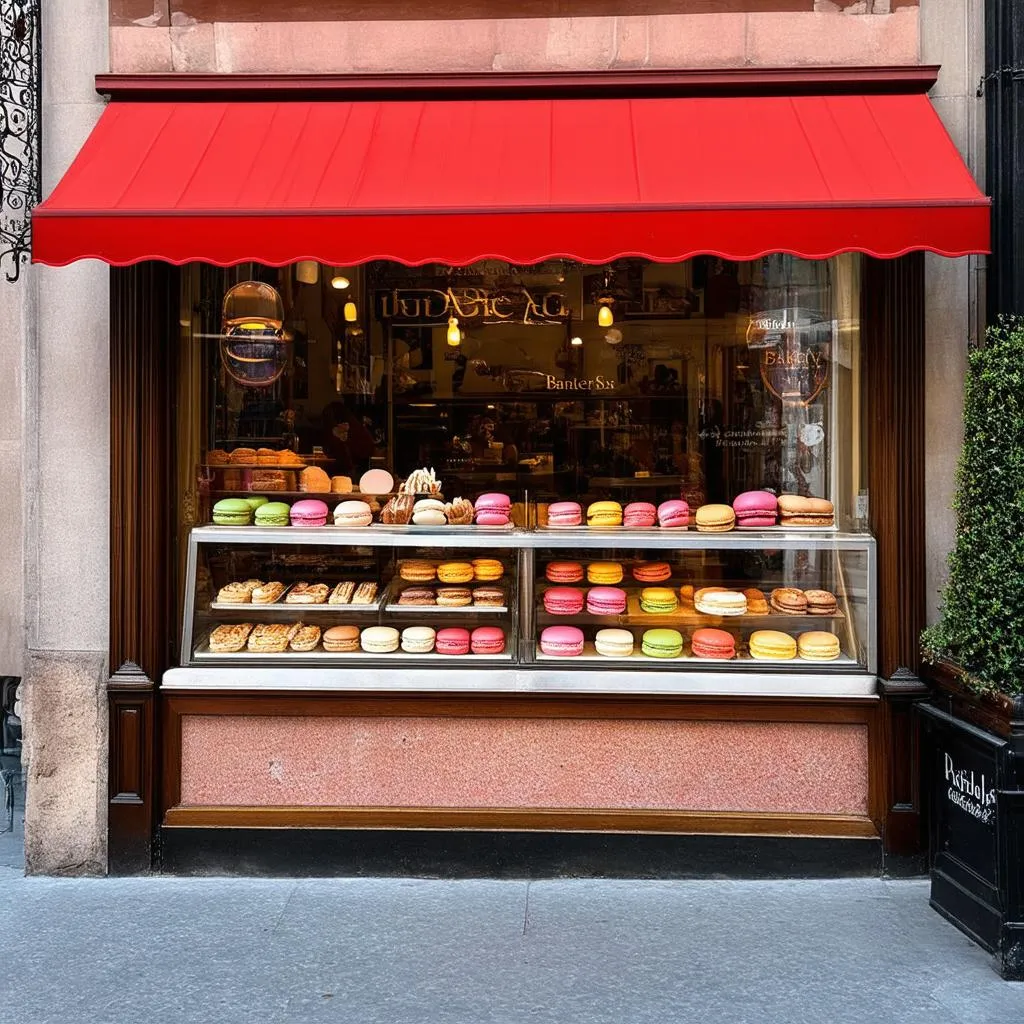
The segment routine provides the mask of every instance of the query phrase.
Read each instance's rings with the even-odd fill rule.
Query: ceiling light
[[[598,314],[598,324],[602,327],[611,327],[614,322],[614,317],[610,306],[607,302],[603,302],[600,306]]]
[[[346,290],[350,285],[350,279],[339,272],[341,271],[335,270],[331,279],[331,287],[337,290]]]
[[[579,336],[572,336],[570,343],[573,346],[583,346],[583,339]]]
[[[344,320],[349,323],[355,323],[358,319],[358,314],[356,304],[352,301],[347,301],[344,306]]]

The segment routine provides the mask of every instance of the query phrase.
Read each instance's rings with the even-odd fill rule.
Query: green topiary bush
[[[923,633],[922,643],[925,659],[947,658],[964,671],[964,682],[977,692],[1024,693],[1024,320],[1002,318],[997,326],[988,329],[985,346],[970,353],[964,400],[964,440],[959,462],[955,503],[957,526],[955,545],[949,559],[950,576],[944,591],[940,621]]]

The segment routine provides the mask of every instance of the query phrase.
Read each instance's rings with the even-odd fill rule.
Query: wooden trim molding
[[[116,101],[313,100],[461,99],[472,98],[631,98],[700,95],[713,96],[732,95],[874,93],[925,93],[936,83],[939,67],[930,65],[864,67],[740,68],[713,70],[630,70],[587,72],[504,72],[437,74],[400,73],[381,75],[330,74],[323,75],[179,73],[99,74],[95,81],[97,91]]]

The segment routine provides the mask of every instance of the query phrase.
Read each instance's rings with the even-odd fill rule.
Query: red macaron
[[[735,657],[735,639],[731,634],[721,629],[709,628],[700,628],[694,632],[691,642],[692,654],[698,658],[722,659],[727,660]]]

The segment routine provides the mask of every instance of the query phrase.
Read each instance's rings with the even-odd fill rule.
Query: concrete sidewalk
[[[792,1024],[1002,1024],[1024,1020],[1024,986],[1001,982],[988,957],[927,907],[927,882],[863,880],[777,882],[469,881],[346,879],[308,880],[142,878],[111,880],[28,879],[0,868],[0,915],[5,963],[0,976],[0,1024],[105,1024],[210,1022],[214,1024],[289,1024],[334,1021],[356,1024],[481,1024],[487,1022],[670,1024],[677,1022]]]

